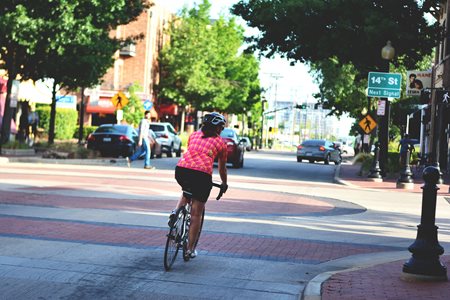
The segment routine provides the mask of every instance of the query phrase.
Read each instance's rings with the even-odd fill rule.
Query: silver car
[[[313,139],[315,140],[306,140],[302,142],[302,144],[297,147],[297,162],[302,162],[303,159],[307,160],[311,163],[314,163],[316,161],[322,161],[326,164],[330,164],[330,161],[334,162],[336,165],[340,164],[342,160],[340,150],[333,142],[325,140]]]
[[[179,157],[181,156],[181,147],[182,145],[181,140],[173,126],[167,122],[163,122],[159,123],[151,123],[149,128],[155,132],[157,141],[161,144],[162,152],[167,154],[168,157],[172,157],[172,153],[175,152],[176,156]]]

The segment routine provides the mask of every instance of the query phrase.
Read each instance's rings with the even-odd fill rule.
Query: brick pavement
[[[198,247],[201,255],[221,256],[279,261],[284,261],[309,264],[316,264],[351,255],[388,251],[403,250],[398,248],[392,247],[373,246],[350,243],[327,242],[297,239],[279,238],[259,235],[223,233],[203,231]],[[0,235],[4,236],[37,239],[106,245],[135,248],[154,248],[163,250],[165,244],[167,229],[144,226],[136,226],[104,223],[72,221],[39,218],[0,216]]]
[[[337,299],[348,300],[352,299],[365,300],[375,300],[386,299],[399,300],[406,299],[410,300],[435,299],[450,299],[450,281],[438,282],[412,281],[401,280],[402,266],[406,262],[402,260],[380,264],[357,270],[344,271],[334,274],[323,282],[320,291],[322,300],[332,300]],[[382,190],[395,190],[402,192],[421,193],[422,180],[416,180],[414,190],[410,190],[396,189],[395,185],[396,179],[388,179],[381,183],[371,182],[359,176],[358,177],[359,165],[342,165],[340,171],[339,177],[346,183],[363,188],[377,189]],[[444,184],[440,186],[441,190],[437,193],[444,196],[448,195],[448,176],[444,178]],[[450,266],[450,254],[440,256],[440,260],[446,267]]]

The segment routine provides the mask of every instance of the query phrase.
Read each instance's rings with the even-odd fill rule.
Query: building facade
[[[450,31],[450,1],[440,1],[430,8],[431,13],[436,19],[445,34],[441,34],[442,37],[436,48],[435,63],[432,70],[432,88],[430,108],[430,118],[428,126],[430,135],[429,140],[429,147],[432,162],[438,162],[442,172],[450,172],[450,105],[449,101],[450,89],[450,37],[448,34]]]
[[[105,123],[116,123],[115,107],[111,101],[111,98],[120,91],[126,92],[129,86],[136,83],[142,88],[142,92],[136,94],[144,101],[148,100],[152,103],[156,103],[156,95],[154,87],[159,81],[159,74],[158,57],[160,52],[163,47],[169,40],[169,36],[164,32],[173,16],[171,12],[162,6],[156,4],[141,14],[138,19],[126,25],[120,26],[111,34],[118,38],[124,38],[143,34],[143,38],[135,43],[118,50],[115,54],[113,67],[109,69],[102,79],[102,84],[94,89],[85,89],[84,96],[86,107],[84,119],[86,123],[93,125],[99,125]],[[153,119],[159,119],[161,113],[176,113],[176,112],[153,105],[151,109]]]

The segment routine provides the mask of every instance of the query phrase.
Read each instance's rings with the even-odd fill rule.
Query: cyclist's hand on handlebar
[[[228,185],[223,183],[221,185],[221,192],[222,194],[226,193],[227,189],[228,189]]]

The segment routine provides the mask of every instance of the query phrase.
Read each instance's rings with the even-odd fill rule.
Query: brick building
[[[148,100],[155,104],[156,97],[154,86],[159,80],[158,56],[160,51],[169,38],[164,32],[172,17],[171,13],[168,9],[156,4],[144,12],[132,23],[118,27],[116,31],[111,33],[118,38],[123,38],[135,35],[143,34],[144,38],[140,40],[135,44],[131,45],[119,50],[115,54],[115,59],[114,66],[108,70],[103,79],[103,83],[95,89],[88,89],[84,91],[86,107],[84,121],[89,124],[96,125],[116,122],[115,112],[115,108],[110,99],[119,91],[126,91],[129,86],[134,83],[138,83],[144,90],[138,94],[143,101]],[[162,108],[153,106],[151,110],[153,119],[159,119],[158,112]],[[175,112],[166,109],[165,113],[175,113]]]

